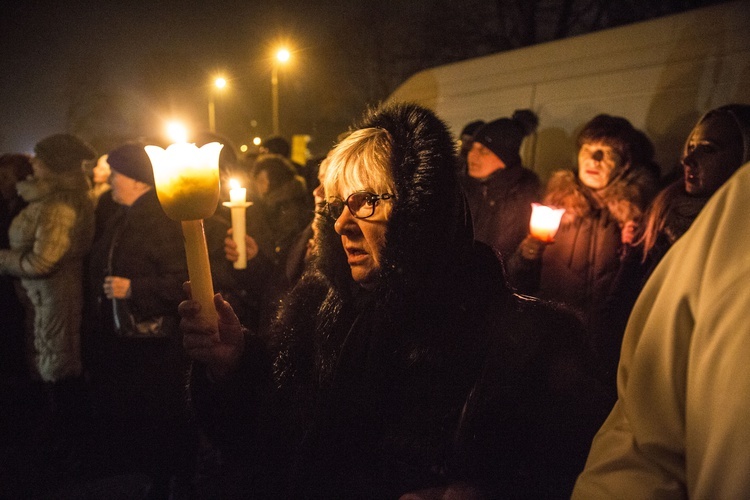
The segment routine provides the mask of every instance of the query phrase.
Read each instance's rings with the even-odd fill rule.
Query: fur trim
[[[565,208],[569,215],[575,217],[585,217],[594,211],[599,210],[606,207],[621,226],[630,221],[640,221],[646,208],[657,192],[658,180],[647,169],[631,169],[623,175],[616,179],[605,188],[595,191],[583,185],[573,171],[567,170],[558,171],[553,174],[548,183],[545,204]]]

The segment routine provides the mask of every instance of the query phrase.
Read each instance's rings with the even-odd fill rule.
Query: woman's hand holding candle
[[[212,377],[216,380],[222,379],[239,365],[239,361],[244,351],[244,331],[239,320],[228,302],[224,301],[220,293],[213,297],[212,308],[216,310],[218,315],[218,323],[214,326],[208,326],[201,318],[202,305],[197,301],[190,299],[183,301],[179,306],[178,311],[181,317],[180,330],[183,336],[183,345],[189,357],[206,365]],[[190,297],[190,284],[186,283],[185,288],[186,292]]]
[[[234,239],[231,227],[227,232],[227,238],[225,238],[225,243],[224,248],[226,259],[232,262],[237,262],[239,255],[237,244]],[[259,247],[256,241],[249,235],[245,234],[245,245],[247,262],[253,259],[258,255]]]

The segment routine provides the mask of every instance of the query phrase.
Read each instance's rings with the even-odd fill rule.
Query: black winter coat
[[[462,182],[472,216],[475,239],[489,245],[505,257],[510,257],[528,233],[531,213],[531,203],[540,201],[541,186],[538,176],[533,172],[521,166],[496,171],[486,180],[480,181],[468,176],[463,177]]]
[[[108,219],[99,238],[94,243],[90,257],[86,338],[87,365],[91,382],[95,442],[104,467],[112,467],[116,470],[141,471],[154,477],[174,474],[188,474],[195,454],[197,431],[190,421],[184,394],[189,365],[177,332],[178,319],[177,306],[184,297],[181,284],[188,278],[180,224],[166,217],[152,188],[128,207],[122,206]],[[113,325],[112,301],[104,296],[101,285],[108,274],[129,278],[131,282],[130,309],[138,322],[162,315],[170,336],[163,338],[130,338],[116,336]],[[112,253],[111,266],[109,261],[110,245],[118,233]]]

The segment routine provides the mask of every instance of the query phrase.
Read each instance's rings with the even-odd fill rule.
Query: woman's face
[[[580,181],[586,186],[592,189],[597,190],[606,187],[611,180],[612,172],[621,165],[622,160],[617,152],[603,141],[584,143],[581,147],[578,154],[578,173]]]
[[[739,130],[730,116],[719,114],[710,117],[695,126],[686,144],[682,162],[684,173],[685,190],[688,194],[710,196],[741,166],[743,153],[743,141]]]
[[[334,227],[341,240],[354,281],[365,288],[371,288],[373,285],[381,266],[380,261],[385,242],[386,227],[390,212],[385,205],[386,201],[377,201],[375,212],[371,217],[364,219],[354,218],[346,205],[341,214],[336,220]],[[351,192],[342,194],[341,199],[346,200]],[[367,191],[376,192],[369,188]]]

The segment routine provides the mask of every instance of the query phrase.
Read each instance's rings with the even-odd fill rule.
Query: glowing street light
[[[214,86],[211,90],[209,96],[208,108],[209,122],[209,128],[210,132],[214,133],[216,132],[215,105],[215,89],[222,89],[226,87],[227,81],[223,77],[219,77],[214,80]]]
[[[289,50],[282,48],[276,52],[276,60],[273,65],[272,70],[272,77],[271,81],[272,85],[272,112],[273,134],[278,136],[280,132],[279,127],[279,111],[278,78],[278,69],[279,65],[288,62],[291,56]]]

